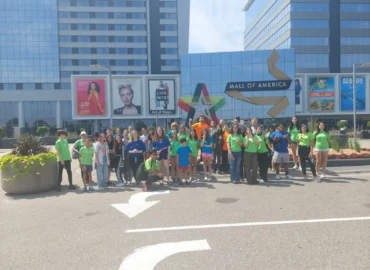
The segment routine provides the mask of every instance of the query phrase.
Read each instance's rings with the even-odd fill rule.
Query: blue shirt
[[[190,155],[192,151],[191,150],[189,146],[187,144],[185,147],[181,145],[177,149],[177,151],[176,151],[179,157],[179,166],[182,167],[186,167],[190,165],[189,160]]]
[[[163,159],[166,160],[168,159],[168,147],[171,146],[169,139],[166,137],[162,140],[157,141],[159,142],[152,142],[151,144],[151,148],[156,150],[159,151],[164,148],[166,148],[165,149],[161,151],[159,156],[158,159],[161,160]]]
[[[134,149],[141,150],[143,152],[147,151],[146,150],[146,147],[144,143],[140,140],[136,140],[138,141],[132,141],[127,144],[126,148],[126,152],[133,151]],[[134,158],[139,158],[144,155],[143,154],[143,153],[130,153],[130,156]]]
[[[201,148],[202,152],[202,153],[211,154],[212,154],[213,150],[212,152],[212,147],[210,147],[211,143],[215,142],[214,141],[213,136],[212,138],[211,136],[209,141],[205,141],[204,144],[205,145]],[[209,147],[204,147],[207,146]]]
[[[290,134],[287,132],[282,132],[276,131],[272,133],[269,138],[273,145],[274,149],[274,151],[281,153],[288,153],[288,140],[285,138],[283,138],[284,135],[290,138]],[[278,141],[274,141],[273,139],[276,135],[279,139]]]

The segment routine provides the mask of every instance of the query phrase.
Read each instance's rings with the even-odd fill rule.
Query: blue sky
[[[189,52],[192,53],[217,52],[226,51],[242,51],[244,48],[243,44],[244,20],[244,12],[241,12],[248,0],[191,0],[190,25]]]

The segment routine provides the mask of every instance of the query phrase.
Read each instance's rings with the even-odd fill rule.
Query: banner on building
[[[301,77],[297,77],[295,80],[295,108],[296,112],[303,112],[303,106],[305,94],[305,92],[303,88],[303,78]]]
[[[312,77],[308,78],[308,87],[309,91],[308,96],[308,111],[313,112],[334,112],[335,108],[335,80],[333,76],[325,76],[321,77]]]
[[[340,93],[341,111],[353,111],[353,77],[340,77]],[[366,78],[364,77],[356,77],[356,110],[360,111],[364,111],[366,106]]]
[[[72,76],[72,102],[73,110],[72,114],[74,119],[107,119],[109,116],[109,111],[107,90],[107,82],[106,77],[102,76],[98,77],[90,77],[88,76],[84,77],[76,76]]]
[[[176,114],[176,84],[174,79],[169,80],[161,79],[148,79],[148,92],[149,114],[152,115],[172,115]]]

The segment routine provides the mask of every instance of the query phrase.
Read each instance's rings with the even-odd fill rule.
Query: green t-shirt
[[[321,132],[317,134],[317,132],[314,132],[313,137],[314,140],[315,138],[315,148],[320,149],[329,149],[329,145],[328,141],[330,138],[330,134],[327,132]]]
[[[79,152],[81,159],[81,165],[92,165],[93,161],[94,152],[94,148],[90,146],[89,148],[83,146]]]
[[[71,160],[71,157],[69,149],[68,141],[66,139],[62,140],[60,139],[56,141],[55,147],[60,153],[63,160],[63,161],[67,160]],[[59,155],[58,154],[57,161],[60,161]]]
[[[189,137],[189,134],[188,133],[182,134],[179,133],[177,136],[180,141],[182,138],[185,138],[187,141]]]
[[[192,152],[192,157],[197,157],[200,144],[199,146],[199,141],[194,139],[188,139],[187,142],[187,146],[188,144]]]
[[[253,138],[249,138],[245,137],[243,139],[243,143],[246,144],[248,139],[248,147],[245,148],[245,152],[253,153],[257,153],[257,147],[258,147],[256,143],[254,142]]]
[[[79,140],[78,140],[75,142],[73,147],[78,150],[82,149],[82,147],[85,147],[85,144],[83,140],[81,139]]]
[[[232,152],[240,152],[242,151],[241,147],[237,141],[236,141],[238,138],[239,142],[243,142],[243,138],[242,135],[238,134],[229,134],[227,138],[227,143],[230,143],[230,147]]]
[[[174,140],[176,141],[171,141],[170,154],[172,157],[176,157],[177,155],[177,149],[181,144],[179,140]]]
[[[304,146],[311,146],[311,142],[313,137],[312,138],[312,133],[310,132],[305,132],[307,133],[302,134],[304,133],[299,133],[297,137],[297,141],[299,141],[299,145]]]
[[[268,152],[268,150],[266,144],[265,138],[263,134],[259,135],[255,135],[255,139],[259,141],[260,141],[260,143],[257,147],[257,153],[264,153]]]
[[[288,128],[288,133],[290,133],[291,137],[291,141],[293,142],[297,142],[297,137],[299,133],[299,131],[296,126],[292,126],[294,127],[292,129]]]
[[[150,158],[145,161],[145,171],[154,170],[154,171],[158,171],[160,170],[158,161],[156,159],[155,161]]]

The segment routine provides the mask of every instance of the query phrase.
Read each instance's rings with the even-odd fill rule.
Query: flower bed
[[[354,150],[350,149],[342,149],[341,152],[336,152],[335,150],[331,149],[330,149],[328,157],[329,160],[344,159],[365,159],[370,158],[370,149],[366,148],[361,148],[361,152],[359,153]],[[290,149],[290,160],[293,160],[293,157]]]

